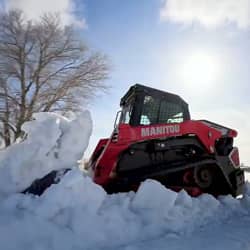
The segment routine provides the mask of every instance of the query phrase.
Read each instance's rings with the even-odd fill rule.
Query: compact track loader
[[[237,131],[206,120],[191,120],[187,103],[180,96],[137,84],[130,88],[120,102],[121,110],[118,114],[114,130],[110,138],[101,139],[97,145],[90,159],[88,166],[92,173],[94,182],[104,187],[108,193],[136,190],[141,182],[149,178],[157,180],[167,187],[177,190],[186,189],[189,194],[196,196],[204,192],[216,195],[231,194],[235,197],[242,194],[244,183],[244,172],[240,169],[240,165],[238,149],[233,146],[233,140],[237,135]]]

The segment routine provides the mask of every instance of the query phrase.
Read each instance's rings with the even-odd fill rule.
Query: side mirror
[[[121,115],[121,112],[123,111],[119,110],[116,115],[116,116],[114,124],[114,130],[116,128],[119,123]]]

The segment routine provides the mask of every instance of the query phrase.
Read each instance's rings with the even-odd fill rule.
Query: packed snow
[[[26,139],[10,146],[7,149],[0,151],[0,195],[4,195],[17,192],[22,191],[32,183],[36,179],[44,176],[53,170],[57,170],[61,169],[70,168],[77,166],[77,160],[81,159],[84,152],[88,145],[89,138],[92,131],[92,123],[89,111],[85,111],[79,115],[76,119],[70,120],[58,114],[52,113],[39,113],[34,115],[34,120],[25,123],[22,129],[26,134]]]
[[[90,114],[86,111],[74,120],[70,121],[60,116],[53,114],[39,114],[35,116],[35,120],[25,124],[24,128],[28,135],[26,139],[1,152],[0,177],[0,190],[2,195],[0,202],[0,249],[9,250],[74,250],[87,249],[91,250],[104,249],[128,250],[147,249],[222,249],[235,250],[250,249],[250,185],[247,184],[243,199],[236,200],[230,196],[222,196],[217,199],[207,193],[196,198],[192,198],[184,191],[177,193],[166,188],[156,181],[148,180],[141,185],[137,193],[132,192],[109,195],[99,186],[92,182],[89,176],[74,167],[86,148],[88,143],[92,128]],[[18,192],[30,184],[33,178],[40,177],[52,169],[66,168],[73,167],[63,178],[59,184],[53,185],[41,196],[27,195]]]

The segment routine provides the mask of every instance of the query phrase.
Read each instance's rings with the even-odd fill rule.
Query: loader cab
[[[124,124],[128,124],[132,126],[138,126],[158,124],[175,123],[180,123],[186,120],[190,120],[190,116],[187,103],[183,99],[177,95],[162,91],[138,84],[132,86],[121,100],[120,105],[122,109],[119,123]]]

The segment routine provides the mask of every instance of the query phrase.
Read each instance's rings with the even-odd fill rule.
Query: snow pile
[[[43,177],[52,170],[71,168],[77,165],[77,161],[81,158],[87,146],[92,130],[92,123],[89,111],[85,111],[74,120],[70,120],[57,114],[51,113],[39,113],[34,115],[34,120],[25,123],[22,129],[27,133],[27,137],[24,141],[15,144],[0,152],[0,194],[5,195],[11,193],[22,191],[32,183],[35,179]]]
[[[28,135],[27,139],[10,147],[0,153],[0,190],[3,195],[0,204],[0,249],[9,250],[39,250],[122,249],[126,250],[147,249],[215,249],[249,249],[250,241],[248,234],[250,230],[250,185],[247,184],[244,198],[240,201],[228,196],[224,196],[217,199],[210,195],[205,194],[197,198],[192,198],[184,191],[177,193],[166,188],[156,181],[148,180],[142,183],[137,193],[132,192],[109,195],[99,186],[94,183],[77,168],[67,173],[58,185],[52,185],[42,196],[26,195],[17,192],[28,186],[35,178],[39,178],[52,170],[56,169],[73,167],[84,152],[87,146],[92,126],[89,112],[85,112],[75,120],[70,121],[63,117],[53,114],[37,114],[34,121],[25,124],[24,128]],[[237,236],[242,237],[240,226],[246,230],[244,242],[241,238],[239,244],[235,244],[236,238],[235,233],[229,230],[237,230]],[[228,240],[226,244],[221,243],[221,239],[225,240],[228,236]],[[214,242],[211,246],[202,242]],[[198,241],[193,244],[195,234]],[[221,233],[225,233],[223,237],[217,236]],[[232,226],[228,223],[233,222]]]
[[[157,182],[149,179],[143,183],[137,193],[131,192],[111,195],[107,195],[101,187],[93,183],[89,177],[85,176],[78,170],[69,171],[58,185],[53,185],[40,197],[30,195],[14,194],[3,200],[0,205],[0,249],[7,249],[17,250],[28,249],[50,250],[58,249],[62,250],[75,249],[115,249],[126,246],[131,246],[136,243],[150,240],[167,235],[171,235],[175,237],[183,237],[187,235],[191,235],[196,228],[203,228],[210,224],[223,223],[236,214],[245,215],[250,215],[250,187],[248,186],[244,200],[236,200],[229,196],[222,197],[218,200],[209,195],[203,195],[197,198],[192,198],[184,191],[177,193],[167,189]],[[14,240],[9,240],[14,236]]]

